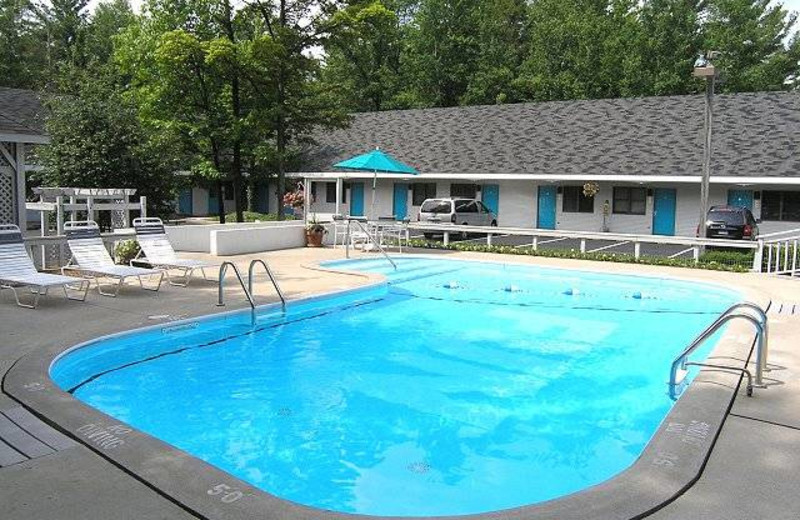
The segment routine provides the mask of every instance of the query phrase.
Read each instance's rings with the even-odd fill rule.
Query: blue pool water
[[[290,306],[286,316],[274,309],[263,311],[253,329],[248,314],[238,314],[104,339],[69,353],[55,362],[50,372],[56,383],[93,407],[194,455],[270,493],[298,503],[329,510],[378,515],[422,516],[477,513],[530,504],[569,494],[611,478],[635,461],[673,404],[666,394],[669,364],[676,354],[738,296],[735,292],[678,281],[496,264],[403,258],[396,273],[382,260],[335,262],[329,267],[383,273],[391,280],[388,286]]]

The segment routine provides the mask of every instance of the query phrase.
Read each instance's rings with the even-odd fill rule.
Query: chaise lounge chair
[[[137,240],[141,248],[139,254],[131,262],[131,266],[136,262],[142,262],[159,269],[163,269],[170,285],[184,287],[188,285],[195,271],[200,270],[204,280],[207,280],[205,268],[218,268],[220,264],[199,260],[181,258],[177,255],[166,234],[163,223],[160,218],[151,217],[134,219],[133,224],[136,231]],[[168,272],[172,269],[182,271],[177,281],[173,280]]]
[[[115,264],[103,242],[98,225],[93,221],[87,221],[77,222],[73,221],[65,223],[65,232],[72,255],[69,263],[62,270],[62,274],[67,270],[74,270],[95,281],[99,293],[104,296],[116,297],[121,287],[127,278],[137,278],[142,289],[153,291],[159,291],[165,273],[161,270],[154,270]],[[117,279],[113,292],[104,292],[100,280],[104,278]],[[154,287],[145,287],[142,277],[159,277]]]
[[[90,281],[54,274],[42,273],[38,272],[25,248],[21,231],[16,225],[0,225],[0,290],[9,289],[13,292],[17,305],[27,308],[35,309],[41,296],[46,295],[49,288],[62,286],[67,299],[79,301],[84,301],[89,289]],[[17,291],[18,287],[29,287],[33,300],[29,303],[22,302]],[[71,296],[69,290],[76,292],[78,296]]]

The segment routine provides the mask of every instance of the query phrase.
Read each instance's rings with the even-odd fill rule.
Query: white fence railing
[[[686,248],[670,256],[674,257],[690,253],[695,261],[699,261],[705,247],[727,248],[745,251],[758,251],[760,246],[758,242],[745,240],[712,239],[678,236],[647,235],[561,230],[552,230],[529,228],[472,226],[410,222],[408,228],[423,233],[443,234],[444,245],[448,245],[453,236],[472,235],[485,235],[486,245],[493,245],[494,238],[501,236],[530,237],[530,248],[536,250],[543,244],[570,239],[578,241],[580,253],[588,253],[612,250],[616,247],[633,245],[633,256],[638,259],[642,257],[642,245],[646,244],[682,246]],[[589,247],[592,241],[612,242],[613,243],[593,248]],[[753,261],[752,270],[759,270],[761,264]]]
[[[798,260],[798,244],[800,240],[800,228],[760,236],[758,242],[759,246],[755,256],[754,267],[757,262],[759,272],[796,276],[800,267]]]

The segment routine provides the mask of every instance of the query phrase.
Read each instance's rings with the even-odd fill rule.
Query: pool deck
[[[800,349],[795,338],[800,338],[800,281],[752,274],[738,274],[648,266],[471,253],[424,252],[456,258],[482,259],[605,272],[670,276],[758,290],[768,294],[773,302],[770,314],[770,364],[773,370],[767,374],[768,387],[748,399],[742,389],[736,398],[701,477],[685,493],[650,517],[657,519],[723,519],[796,518],[800,509],[800,416]],[[176,519],[199,517],[84,446],[33,417],[4,391],[0,396],[0,517],[12,519],[60,520],[94,518]],[[4,375],[21,356],[57,346],[63,348],[108,333],[218,312],[216,283],[198,281],[186,288],[165,285],[158,294],[127,287],[118,298],[100,297],[94,290],[85,303],[67,302],[57,293],[42,300],[38,311],[16,308],[9,290],[0,292],[0,375]],[[252,257],[268,259],[289,299],[361,286],[376,278],[311,269],[316,262],[343,257],[343,251],[326,248],[286,250],[231,258],[244,270]],[[248,307],[231,276],[225,287],[228,310]],[[264,276],[255,286],[257,302],[277,300]],[[195,258],[211,258],[194,253]]]

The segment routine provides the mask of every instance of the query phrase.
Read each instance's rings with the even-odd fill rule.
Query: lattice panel
[[[15,213],[13,171],[6,166],[0,163],[0,224],[16,223]]]

